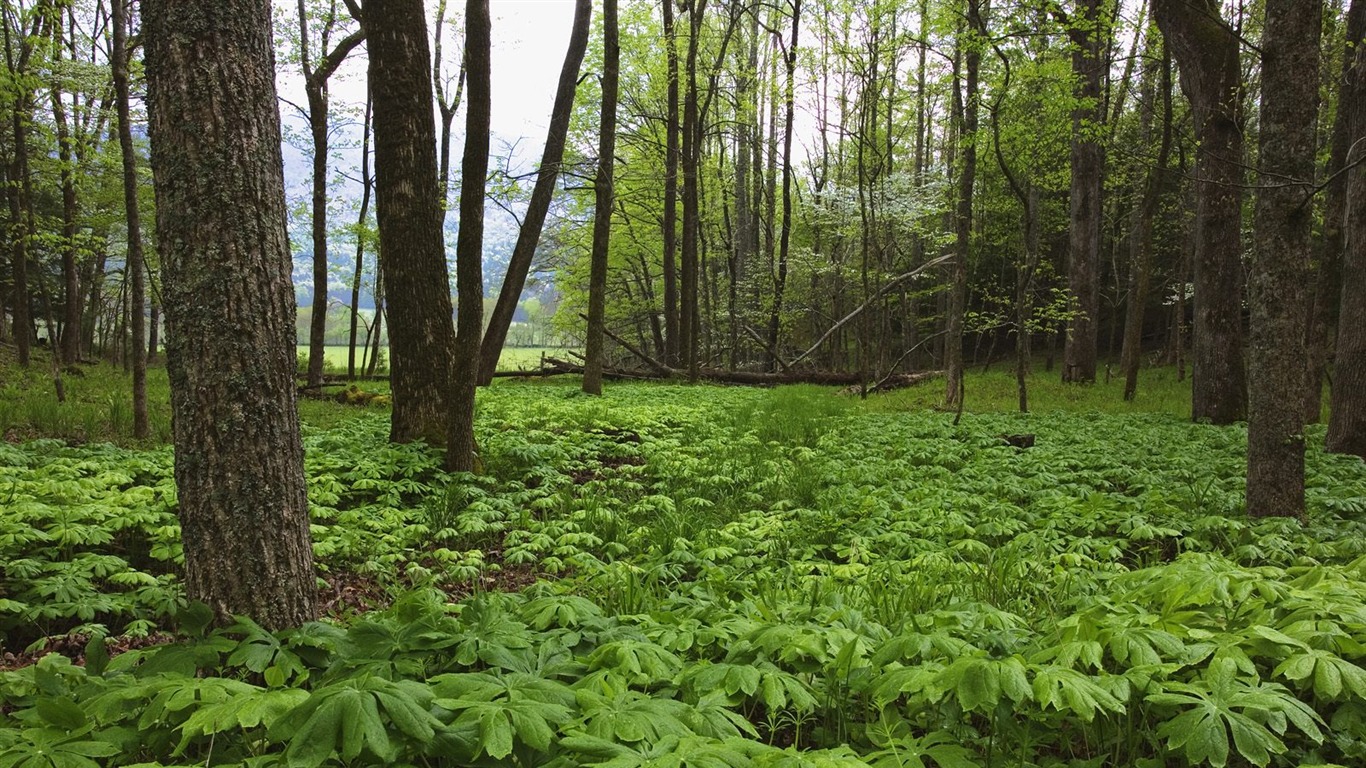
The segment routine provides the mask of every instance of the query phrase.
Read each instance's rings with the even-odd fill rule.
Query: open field
[[[569,349],[554,347],[509,347],[504,349],[500,357],[499,369],[509,371],[533,369],[539,367],[542,354],[550,356],[566,357]],[[334,373],[344,373],[348,366],[349,348],[343,345],[332,345],[325,348],[326,355],[324,364],[327,371]],[[301,362],[307,358],[307,345],[297,347],[297,353]],[[381,350],[381,365],[387,367],[387,347]],[[357,350],[356,365],[360,366],[362,362],[362,351]]]

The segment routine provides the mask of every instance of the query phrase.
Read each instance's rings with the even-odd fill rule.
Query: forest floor
[[[480,393],[477,428],[485,474],[446,476],[436,450],[387,444],[387,408],[301,402],[323,621],[273,636],[248,622],[212,631],[182,595],[164,373],[152,374],[154,439],[140,445],[127,438],[126,377],[107,364],[67,378],[68,403],[55,404],[44,364],[25,372],[0,364],[0,648],[13,661],[0,675],[0,766],[44,750],[77,765],[380,765],[971,766],[1366,765],[1366,464],[1321,452],[1322,427],[1309,427],[1308,520],[1248,520],[1243,509],[1246,428],[1189,424],[1187,386],[1166,369],[1145,371],[1138,402],[1123,403],[1118,383],[1066,388],[1043,370],[1031,378],[1031,414],[1016,414],[1013,376],[971,373],[963,420],[938,410],[942,381],[863,400],[826,389],[609,384],[603,398],[581,396],[574,381],[500,382]],[[1030,448],[1007,443],[1014,435],[1033,435]]]

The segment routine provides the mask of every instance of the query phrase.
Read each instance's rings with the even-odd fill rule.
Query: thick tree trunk
[[[1323,384],[1337,332],[1343,276],[1342,269],[1346,229],[1349,225],[1346,202],[1349,174],[1343,172],[1352,151],[1351,92],[1355,59],[1352,53],[1361,49],[1366,31],[1366,2],[1355,0],[1348,9],[1345,39],[1346,44],[1340,77],[1339,100],[1330,141],[1329,178],[1324,201],[1322,239],[1315,277],[1313,301],[1307,340],[1308,374],[1305,408],[1306,423],[1317,423],[1321,417]],[[1358,126],[1356,135],[1360,137],[1362,128]]]
[[[1248,348],[1249,396],[1247,478],[1247,508],[1249,515],[1303,517],[1305,488],[1303,394],[1306,383],[1304,363],[1315,162],[1318,97],[1318,61],[1322,3],[1297,0],[1267,0],[1262,42],[1262,85],[1259,142],[1259,187],[1256,211],[1256,249],[1249,278],[1251,317]]]
[[[208,603],[220,621],[246,614],[272,630],[313,620],[317,612],[302,451],[295,398],[294,301],[288,243],[270,11],[267,0],[232,0],[190,5],[172,0],[142,1],[152,155],[163,273],[178,493],[188,596]]]
[[[1181,84],[1192,105],[1196,137],[1201,144],[1194,169],[1197,180],[1194,269],[1193,385],[1192,418],[1225,425],[1245,418],[1247,403],[1242,316],[1243,281],[1241,244],[1243,125],[1238,38],[1222,19],[1220,0],[1154,0],[1154,16],[1181,71]]]
[[[491,26],[488,0],[466,0],[466,41],[465,64],[469,87],[465,140],[461,171],[460,226],[457,239],[456,268],[458,307],[448,448],[445,465],[449,471],[470,472],[475,470],[476,448],[474,432],[474,411],[481,339],[483,331],[483,280],[482,271],[485,189],[488,167],[491,108]]]
[[[393,407],[390,437],[395,443],[422,439],[433,445],[444,445],[448,440],[455,331],[442,232],[443,208],[439,197],[432,81],[424,10],[422,0],[365,0],[364,20],[369,56],[369,79],[373,100],[377,213],[380,247],[379,259],[388,300],[390,355]]]
[[[479,364],[479,383],[484,386],[491,382],[530,269],[552,199],[562,162],[580,69],[587,45],[592,8],[591,0],[576,0],[575,13],[568,46],[560,75],[543,153],[528,208],[524,216],[501,289],[484,335]]]
[[[146,384],[147,353],[144,308],[146,304],[146,283],[141,233],[135,148],[133,144],[130,107],[127,38],[126,0],[111,0],[113,33],[111,53],[112,75],[116,93],[119,139],[123,170],[122,177],[127,233],[127,247],[126,268],[131,278],[132,332],[133,341],[132,360],[132,389],[134,438],[143,439],[149,436]]]
[[[1068,270],[1072,304],[1064,346],[1063,382],[1094,383],[1096,379],[1099,312],[1101,205],[1103,158],[1098,130],[1104,119],[1101,83],[1105,71],[1101,41],[1100,0],[1081,0],[1069,34],[1073,42],[1072,69],[1077,82],[1075,96],[1078,101],[1072,112],[1070,218]]]
[[[595,197],[584,374],[582,382],[582,392],[601,396],[604,361],[605,311],[609,249],[613,206],[614,160],[619,74],[619,52],[617,6],[616,0],[603,0],[604,51],[599,132],[598,162],[594,187]]]
[[[1355,150],[1346,160],[1358,163],[1349,173],[1346,209],[1351,212],[1347,220],[1345,237],[1347,245],[1343,255],[1341,308],[1330,403],[1331,414],[1326,445],[1330,452],[1355,454],[1366,460],[1366,212],[1366,165],[1362,165],[1366,152],[1366,76],[1366,45],[1356,45],[1349,75],[1344,84],[1339,109],[1350,110],[1348,124]],[[1349,12],[1349,29],[1355,29],[1356,39],[1361,39],[1366,23],[1366,0],[1353,0]]]

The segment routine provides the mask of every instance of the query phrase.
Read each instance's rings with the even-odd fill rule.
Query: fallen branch
[[[788,363],[793,366],[812,354],[831,336],[840,328],[858,316],[873,303],[887,294],[892,288],[909,279],[916,276],[953,258],[954,254],[946,254],[925,263],[911,271],[892,278],[864,302],[833,325],[804,352]]]

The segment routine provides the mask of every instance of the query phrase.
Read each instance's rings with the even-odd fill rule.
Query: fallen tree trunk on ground
[[[737,371],[731,370],[703,368],[698,371],[699,380],[722,383],[763,386],[794,384],[856,387],[863,383],[859,373],[790,370],[782,372]],[[891,375],[875,383],[869,382],[869,392],[886,391],[915,385],[943,375],[942,370]],[[604,368],[604,376],[619,380],[683,380],[686,372],[669,369],[664,371],[611,368]],[[581,374],[584,366],[555,358],[546,358],[544,367],[535,371],[517,373],[509,372],[507,376],[545,376],[563,374]]]

